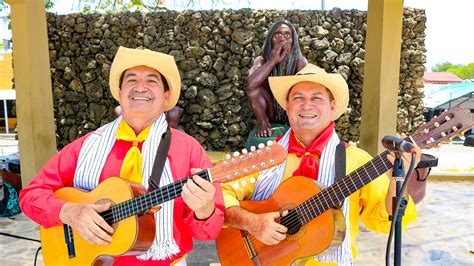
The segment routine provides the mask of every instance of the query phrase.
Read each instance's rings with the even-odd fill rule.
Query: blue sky
[[[448,61],[455,64],[466,64],[474,62],[474,39],[472,17],[474,14],[474,0],[404,0],[404,7],[412,7],[425,9],[427,17],[425,46],[427,50],[427,60],[426,67],[430,68],[437,63]],[[228,5],[221,4],[212,7],[209,0],[195,0],[202,4],[196,8],[208,9],[235,8],[272,9],[321,9],[322,0],[220,0]],[[324,5],[325,9],[331,9],[334,7],[338,7],[342,9],[350,9],[367,10],[368,0],[324,0]],[[56,0],[57,3],[55,9],[59,13],[66,13],[71,12],[71,7],[77,6],[78,0]],[[183,9],[182,3],[187,3],[189,0],[178,0],[174,1],[166,0],[169,9]]]

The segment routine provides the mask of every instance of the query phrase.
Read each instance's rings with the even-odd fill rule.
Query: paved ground
[[[474,211],[474,164],[473,155],[474,148],[470,148],[457,144],[444,144],[438,149],[434,149],[425,152],[440,157],[439,167],[434,169],[434,175],[443,176],[442,180],[433,178],[428,184],[426,198],[418,205],[418,219],[405,230],[403,234],[402,263],[406,265],[474,265]],[[40,244],[32,241],[17,239],[0,235],[0,265],[33,265],[35,254]],[[359,251],[359,255],[355,261],[355,265],[383,265],[385,261],[385,252],[387,236],[370,232],[362,228],[357,244]],[[21,214],[12,218],[0,218],[0,232],[14,234],[39,240],[39,227]],[[188,258],[188,263],[195,266],[200,265],[207,265],[218,262],[213,242],[196,242],[196,249]],[[12,152],[14,148],[6,147],[0,150],[0,156]],[[459,175],[468,176],[467,181],[459,181]],[[40,254],[37,265],[44,265]]]
[[[402,263],[406,265],[474,265],[474,202],[474,181],[433,181],[428,184],[426,199],[418,205],[418,219],[405,230],[403,234]],[[7,237],[0,235],[0,265],[33,265],[35,253],[40,244],[35,242]],[[362,230],[358,240],[359,254],[355,261],[355,265],[383,265],[385,261],[385,251],[387,236]],[[38,226],[21,214],[12,219],[6,218],[0,218],[0,232],[15,234],[35,239],[39,238]],[[213,262],[218,262],[213,242],[198,242],[195,251],[188,259],[189,265],[208,265]],[[43,259],[39,256],[38,265],[43,265]]]

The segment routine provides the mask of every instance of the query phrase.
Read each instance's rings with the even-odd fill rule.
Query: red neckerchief
[[[335,124],[332,120],[331,122],[323,132],[306,148],[297,140],[293,132],[291,132],[289,141],[288,152],[293,153],[299,158],[303,156],[300,163],[299,167],[294,171],[293,176],[303,176],[311,178],[317,181],[318,177],[319,167],[318,163],[313,156],[317,155],[320,158],[322,152],[325,147],[329,141],[334,131]]]

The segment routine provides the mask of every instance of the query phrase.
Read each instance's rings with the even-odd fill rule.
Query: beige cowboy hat
[[[346,110],[349,100],[348,85],[344,78],[340,74],[328,73],[323,69],[309,63],[295,75],[291,76],[277,76],[269,77],[269,83],[272,93],[279,104],[286,110],[287,96],[290,90],[295,84],[306,81],[318,83],[326,87],[332,94],[336,103],[335,111],[332,118],[334,120],[340,117]]]
[[[113,61],[110,71],[109,82],[110,89],[113,96],[119,102],[119,93],[120,89],[119,84],[122,73],[128,69],[138,66],[146,66],[157,70],[166,80],[169,86],[170,94],[168,103],[163,110],[167,111],[173,108],[176,104],[179,98],[181,89],[181,81],[178,69],[173,57],[169,55],[145,49],[133,49],[120,46]]]

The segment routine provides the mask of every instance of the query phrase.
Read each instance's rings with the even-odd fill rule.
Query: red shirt
[[[83,143],[88,135],[86,135],[69,144],[58,153],[43,167],[26,188],[20,191],[20,205],[23,212],[34,221],[45,227],[63,225],[59,218],[59,212],[65,201],[55,197],[53,192],[63,187],[72,187],[74,175],[76,169],[78,156]],[[205,221],[196,220],[193,211],[186,205],[181,197],[174,199],[174,225],[173,232],[175,240],[180,249],[180,253],[167,260],[159,261],[142,261],[135,258],[135,256],[120,257],[119,261],[124,260],[122,265],[131,265],[135,262],[144,265],[151,263],[155,265],[168,265],[173,261],[192,250],[193,246],[192,238],[200,240],[211,240],[217,237],[223,224],[224,218],[224,205],[220,185],[216,183],[215,212]],[[199,168],[206,169],[212,166],[202,146],[192,137],[178,130],[172,130],[172,136],[168,156],[174,181],[181,179],[190,175],[190,168]],[[132,143],[127,141],[117,140],[108,156],[100,177],[99,183],[111,176],[119,176],[123,160]]]

